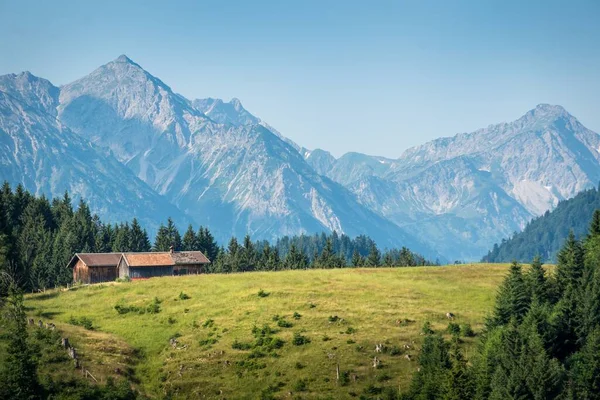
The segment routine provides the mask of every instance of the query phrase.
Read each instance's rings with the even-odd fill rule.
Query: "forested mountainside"
[[[196,230],[190,225],[182,235],[172,219],[168,218],[165,224],[161,224],[152,243],[146,230],[135,217],[132,221],[113,224],[104,222],[96,215],[92,214],[88,205],[82,199],[75,208],[68,193],[61,198],[49,199],[43,196],[36,197],[19,185],[14,191],[6,181],[0,191],[0,273],[6,273],[16,281],[19,287],[28,291],[72,284],[73,274],[66,264],[76,252],[122,252],[167,251],[173,246],[176,251],[187,251],[198,250],[204,252],[212,262],[206,271],[214,273],[244,272],[262,270],[302,269],[313,268],[340,268],[354,266],[404,266],[431,265],[432,262],[406,248],[380,250],[371,238],[364,236],[353,238],[335,233],[306,236],[282,237],[272,244],[265,240],[253,241],[248,234],[241,244],[233,236],[226,247],[218,244],[209,228],[201,226]]]
[[[588,234],[588,230],[594,211],[600,209],[600,191],[595,188],[583,191],[571,199],[561,201],[553,211],[548,211],[541,216],[532,220],[523,231],[513,234],[513,236],[498,243],[482,259],[486,262],[509,262],[513,260],[525,262],[539,255],[545,262],[556,262],[558,252],[568,236],[570,231],[573,231],[576,237],[581,238]]]

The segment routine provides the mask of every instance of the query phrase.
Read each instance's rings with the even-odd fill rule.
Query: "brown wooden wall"
[[[93,267],[89,268],[90,270],[90,283],[95,283],[115,281],[117,278],[117,266],[111,266],[109,267]]]
[[[75,283],[80,282],[86,284],[115,281],[117,277],[117,267],[89,267],[80,260],[78,260],[73,269],[73,280]]]
[[[80,260],[78,260],[73,269],[73,281],[76,283],[80,282],[83,283],[90,283],[90,281],[89,268]]]

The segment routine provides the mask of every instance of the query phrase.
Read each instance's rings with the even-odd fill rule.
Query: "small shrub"
[[[305,365],[300,362],[296,362],[295,364],[295,368],[299,370],[303,369],[304,367],[305,369]]]
[[[472,328],[470,324],[464,324],[460,326],[460,331],[462,336],[467,337],[474,337],[475,335],[475,333]]]
[[[267,292],[262,289],[260,289],[258,293],[258,297],[263,298],[267,297],[271,294]]]
[[[190,296],[186,294],[182,291],[181,293],[180,291],[179,298],[181,300],[186,300],[190,299]]]
[[[248,350],[251,348],[251,344],[247,343],[245,343],[239,342],[236,338],[232,344],[232,348],[234,349],[241,350]]]
[[[311,309],[316,307],[316,304],[312,303],[309,303],[309,308],[311,308]]]
[[[310,339],[307,337],[298,332],[296,332],[293,337],[292,342],[294,345],[299,346],[304,345],[310,343]]]
[[[300,379],[293,385],[292,389],[297,392],[304,392],[308,390],[308,386],[306,381],[304,379]]]
[[[273,316],[272,319],[275,322],[279,321],[281,317],[279,317],[281,316],[277,314]]]
[[[376,380],[379,382],[383,382],[388,381],[392,378],[387,374],[381,374],[383,375],[378,375],[376,376]]]
[[[293,327],[293,324],[291,322],[287,321],[284,319],[280,319],[277,321],[277,325],[280,327],[285,328],[289,328]]]
[[[74,318],[76,317],[71,316],[68,322],[72,325],[81,326],[88,330],[92,330],[94,329],[92,321],[90,318],[84,316],[79,318]]]
[[[161,300],[160,300],[156,297],[154,297],[153,301],[147,306],[146,311],[151,314],[158,314],[161,310],[160,306]]]
[[[298,312],[294,312],[293,317],[295,320],[299,320],[302,316]]]
[[[401,349],[397,346],[392,346],[390,349],[389,354],[393,356],[396,356],[401,354]]]
[[[340,318],[336,315],[334,316],[330,316],[328,317],[328,321],[331,323],[338,322]]]
[[[347,386],[350,382],[350,375],[349,371],[343,371],[340,373],[340,377],[339,381],[341,386]]]
[[[168,320],[167,320],[170,325],[172,325],[176,323],[176,319],[170,316],[169,318],[168,316]]]
[[[460,335],[461,331],[461,330],[460,326],[456,323],[452,322],[448,323],[447,332],[454,336],[456,336]]]
[[[426,335],[433,334],[434,332],[432,328],[431,327],[431,323],[428,321],[426,321],[423,325],[422,329],[422,333]]]
[[[200,326],[196,320],[195,319],[192,323],[192,328],[196,329],[200,327]]]
[[[371,395],[377,395],[382,393],[382,388],[378,387],[375,386],[371,384],[372,385],[367,386],[364,391],[368,394]]]
[[[349,339],[347,340],[347,344],[354,344],[357,342],[353,341],[355,340]]]
[[[345,333],[348,334],[352,334],[356,333],[356,329],[352,327],[348,327]]]
[[[214,320],[212,319],[207,319],[202,325],[203,328],[209,328],[214,326]]]
[[[327,342],[325,341],[330,341],[331,339],[329,336],[325,335],[322,337],[322,341]]]
[[[209,337],[209,338],[199,340],[199,345],[202,346],[210,346],[215,344],[218,343],[218,339],[213,337]]]

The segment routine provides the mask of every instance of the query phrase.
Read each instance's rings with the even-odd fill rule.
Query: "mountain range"
[[[0,76],[0,177],[14,184],[21,183],[30,191],[49,196],[61,195],[66,190],[87,200],[94,211],[108,221],[123,221],[136,216],[152,231],[170,215],[180,225],[190,223],[207,225],[220,241],[248,233],[256,239],[334,230],[353,236],[366,233],[384,247],[404,245],[429,257],[478,259],[499,239],[522,229],[529,220],[600,181],[600,136],[589,130],[560,106],[540,105],[514,122],[492,125],[484,129],[436,140],[405,151],[397,160],[351,152],[337,159],[325,150],[303,148],[245,109],[237,98],[228,102],[211,98],[188,100],[124,55],[78,80],[60,87],[27,72]]]

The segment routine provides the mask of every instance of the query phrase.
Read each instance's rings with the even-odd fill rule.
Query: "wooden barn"
[[[159,276],[198,274],[204,272],[205,268],[210,262],[202,252],[198,251],[172,252],[123,253],[118,263],[118,274],[119,278],[144,279]]]
[[[117,267],[123,253],[76,253],[69,262],[68,267],[73,270],[73,281],[89,284],[116,280],[117,276]]]

